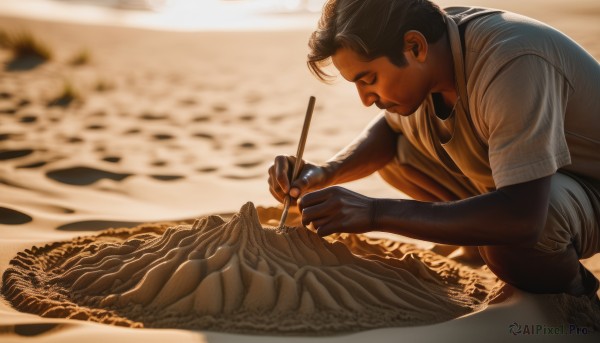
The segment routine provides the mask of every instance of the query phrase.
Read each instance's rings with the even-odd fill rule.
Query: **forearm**
[[[446,244],[461,245],[512,245],[519,244],[530,245],[536,242],[545,222],[548,203],[548,193],[541,193],[538,198],[524,197],[514,189],[496,191],[463,200],[450,202],[432,203],[420,202],[412,200],[397,200],[385,199],[377,200],[375,204],[376,215],[375,224],[378,230],[395,233],[413,238]],[[549,179],[538,181],[542,183],[546,182],[549,186]]]
[[[326,169],[331,173],[330,181],[330,185],[353,181],[367,176],[380,169],[390,162],[395,157],[398,134],[391,129],[387,123],[384,116],[380,116],[373,121],[356,139],[333,157],[325,164]]]

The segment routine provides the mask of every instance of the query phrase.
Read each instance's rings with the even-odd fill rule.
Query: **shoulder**
[[[517,60],[529,56],[529,64],[534,63],[541,68],[553,67],[571,85],[578,82],[584,78],[585,70],[597,69],[597,64],[583,48],[561,32],[546,24],[531,18],[511,12],[497,12],[475,18],[467,24],[464,37],[465,51],[465,67],[468,92],[476,100],[483,90],[487,89],[501,71],[506,70],[528,74],[534,79],[539,80],[537,68],[520,69],[516,68],[506,68]]]
[[[560,69],[568,68],[568,56],[586,53],[577,43],[558,30],[540,21],[515,13],[503,11],[497,11],[484,15],[480,15],[467,22],[464,37],[465,43],[466,62],[472,66],[477,62],[485,63],[489,66],[499,67],[515,58],[525,55],[537,55],[551,64]]]
[[[546,24],[531,18],[511,12],[498,12],[485,16],[479,17],[468,23],[465,33],[465,38],[468,49],[477,51],[487,49],[494,47],[502,47],[504,51],[548,52],[553,50],[550,43],[564,41],[563,44],[571,42],[569,38],[554,28]]]

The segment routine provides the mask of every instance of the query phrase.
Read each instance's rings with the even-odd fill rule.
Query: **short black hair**
[[[445,16],[439,6],[428,0],[328,0],[324,6],[317,30],[312,33],[309,40],[308,66],[311,72],[322,81],[326,81],[331,78],[322,68],[329,63],[331,57],[341,47],[349,48],[368,60],[387,55],[391,62],[400,67],[407,63],[403,53],[404,49],[404,34],[412,29],[421,33],[429,43],[438,41],[446,31]]]

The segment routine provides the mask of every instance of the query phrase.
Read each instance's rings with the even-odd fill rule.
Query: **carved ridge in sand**
[[[262,226],[254,205],[248,203],[228,222],[218,216],[207,216],[190,225],[143,225],[133,229],[109,230],[98,235],[26,250],[13,259],[3,278],[3,294],[17,309],[50,317],[74,318],[135,327],[147,327],[203,329],[244,333],[321,334],[383,327],[428,324],[455,318],[482,307],[496,280],[484,271],[466,269],[440,256],[407,245],[367,239],[361,236],[343,235],[327,240],[304,228],[287,227],[281,230]]]

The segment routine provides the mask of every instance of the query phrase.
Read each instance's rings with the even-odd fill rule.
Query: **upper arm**
[[[486,86],[479,101],[480,125],[485,128],[489,149],[490,166],[497,188],[538,179],[553,174],[560,168],[570,163],[570,156],[564,132],[564,119],[570,87],[569,83],[558,69],[537,55],[523,55],[504,65]]]

